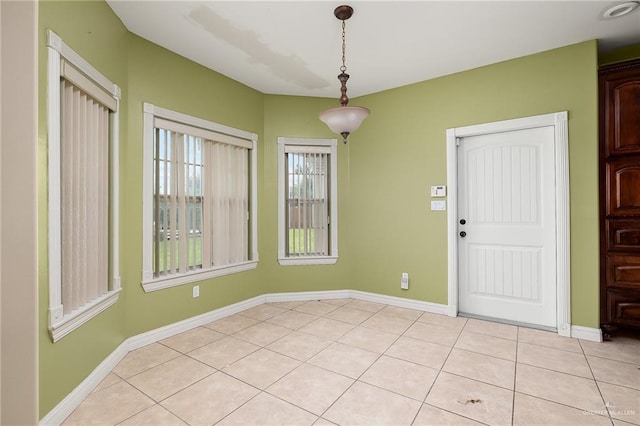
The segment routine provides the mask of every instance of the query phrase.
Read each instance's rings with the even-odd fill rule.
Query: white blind
[[[156,129],[155,142],[155,165],[154,218],[155,228],[154,251],[154,270],[157,275],[185,272],[202,266],[202,235],[203,141],[199,138],[163,129]]]
[[[154,127],[172,131],[179,133],[188,134],[192,136],[210,140],[214,140],[221,143],[243,147],[247,149],[251,149],[252,145],[251,141],[228,135],[201,128],[178,122],[157,117],[154,117]]]
[[[287,204],[285,221],[287,230],[285,253],[290,257],[301,256],[329,256],[329,197],[328,150],[321,147],[286,146],[285,166],[286,204]]]
[[[249,195],[248,150],[240,147],[214,142],[206,145],[209,150],[209,159],[208,194],[210,201],[210,222],[212,226],[211,257],[212,265],[217,266],[238,263],[248,260],[248,223]]]
[[[64,59],[61,59],[61,71],[60,75],[69,82],[84,92],[90,94],[94,100],[100,103],[110,110],[116,111],[117,103],[113,96],[105,91],[97,84],[87,77],[80,71]]]
[[[238,263],[249,260],[249,150],[245,144],[225,143],[202,138],[202,136],[225,136],[212,133],[204,134],[199,129],[173,122],[156,119],[155,126],[164,125],[170,129],[155,127],[154,154],[154,224],[153,269],[155,277]]]
[[[62,262],[62,302],[65,315],[108,291],[108,275],[109,169],[109,109],[100,102],[64,78],[61,85],[61,111],[62,115],[61,128],[61,216]]]

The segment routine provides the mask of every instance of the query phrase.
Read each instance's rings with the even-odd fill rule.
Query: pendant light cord
[[[345,26],[346,28],[345,20],[342,20],[342,66],[340,67],[340,71],[345,74],[346,68],[346,64],[345,66],[346,60],[346,37]]]

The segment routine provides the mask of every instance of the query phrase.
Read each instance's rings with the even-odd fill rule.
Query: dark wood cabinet
[[[640,329],[640,59],[603,67],[599,70],[600,130],[600,263],[601,267],[600,320],[605,339],[610,339],[610,333],[618,327]]]

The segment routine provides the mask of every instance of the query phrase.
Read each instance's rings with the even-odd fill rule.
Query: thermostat
[[[442,185],[437,185],[439,186],[431,186],[431,197],[445,197],[446,195],[446,186]]]

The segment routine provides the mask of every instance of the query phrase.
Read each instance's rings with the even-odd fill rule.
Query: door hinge
[[[461,138],[457,137],[456,138],[456,146],[459,147],[460,145]]]

